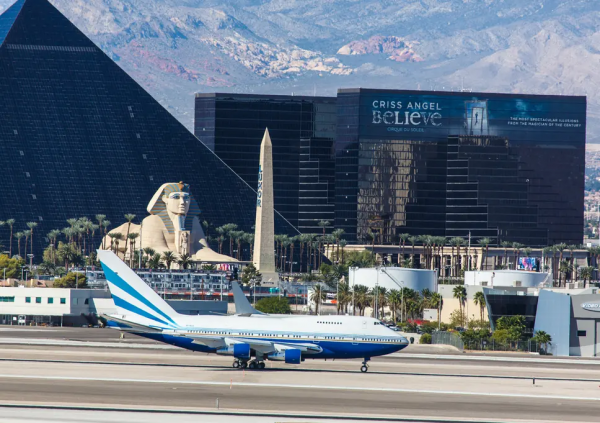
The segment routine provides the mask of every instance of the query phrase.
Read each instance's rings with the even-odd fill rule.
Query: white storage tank
[[[465,272],[465,285],[492,287],[519,287],[536,288],[544,286],[552,286],[552,275],[544,272],[536,272],[512,270],[487,270],[485,271],[469,271]]]
[[[383,268],[350,268],[349,273],[349,282],[351,287],[354,285],[364,285],[373,289],[376,285],[387,288],[388,290],[395,289],[399,289],[403,286],[420,292],[424,289],[428,289],[434,293],[436,290],[436,272],[432,270],[392,267],[387,267]]]

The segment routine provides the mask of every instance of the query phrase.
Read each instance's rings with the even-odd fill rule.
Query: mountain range
[[[579,95],[588,95],[588,142],[600,142],[600,54],[600,2],[591,0],[167,0],[50,0],[53,4],[190,129],[193,125],[193,97],[196,92],[225,92],[318,95],[335,95],[337,88],[362,87],[379,88]],[[14,0],[0,0],[0,12],[12,4]]]

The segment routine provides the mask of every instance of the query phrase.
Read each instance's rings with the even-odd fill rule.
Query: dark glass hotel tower
[[[322,233],[322,228],[317,225],[322,220],[330,221],[329,232],[333,227],[335,212],[335,159],[333,147],[336,128],[336,98],[272,95],[259,95],[212,93],[196,95],[194,132],[197,137],[214,151],[227,165],[250,185],[256,184],[258,169],[260,144],[266,127],[269,131],[273,146],[274,197],[275,208],[294,226],[302,233]]]
[[[352,242],[370,243],[370,234],[375,234],[377,244],[397,242],[397,234],[455,236],[492,239],[494,244],[503,241],[519,242],[529,246],[543,246],[556,243],[581,244],[583,236],[583,215],[586,97],[349,89],[338,90],[338,125],[336,143],[336,227],[343,228]]]
[[[105,214],[115,227],[124,222],[124,213],[134,213],[140,218],[147,215],[146,207],[153,194],[163,183],[183,181],[188,184],[202,211],[201,218],[217,225],[236,222],[242,230],[250,231],[255,221],[256,182],[249,186],[157,102],[46,0],[20,0],[0,15],[0,182],[0,220],[16,218],[15,231],[27,229],[25,223],[31,221],[39,222],[33,238],[37,262],[46,232],[67,226],[66,219],[86,216],[92,220],[95,214]],[[276,213],[276,232],[296,234],[296,230]],[[3,225],[1,240],[7,244],[9,229]],[[17,244],[13,240],[13,253]]]

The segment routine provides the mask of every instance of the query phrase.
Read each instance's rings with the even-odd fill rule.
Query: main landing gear
[[[365,358],[363,362],[362,361],[361,372],[366,373],[368,371],[368,367],[367,362],[370,361],[370,358]]]
[[[245,360],[236,359],[233,361],[232,368],[247,369],[245,368],[253,369],[263,370],[266,366],[264,361],[250,360],[251,361]]]

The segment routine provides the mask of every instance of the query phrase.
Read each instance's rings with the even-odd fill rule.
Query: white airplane
[[[256,311],[250,304],[238,285],[233,281],[234,297],[237,315],[194,316],[179,314],[174,310],[130,268],[111,251],[98,251],[98,256],[103,268],[118,314],[105,316],[111,327],[158,341],[195,351],[233,356],[233,368],[265,369],[265,360],[282,361],[289,364],[298,364],[307,359],[342,359],[363,358],[361,371],[366,372],[371,357],[384,355],[399,351],[409,344],[408,340],[390,329],[377,319],[359,316],[314,316],[268,315]]]

